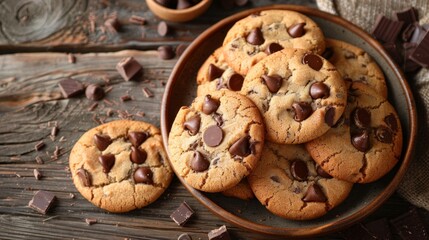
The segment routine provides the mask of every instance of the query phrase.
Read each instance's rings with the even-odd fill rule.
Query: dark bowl
[[[386,76],[389,92],[389,100],[395,107],[399,114],[403,129],[403,139],[404,143],[401,160],[391,172],[378,181],[368,184],[355,184],[350,196],[339,206],[321,218],[307,221],[294,221],[283,219],[272,214],[255,199],[247,201],[225,197],[221,194],[211,194],[198,191],[187,185],[182,178],[178,177],[189,192],[210,210],[224,220],[238,226],[254,232],[293,237],[306,237],[319,235],[341,230],[361,220],[373,212],[385,202],[397,188],[407,169],[411,160],[417,131],[416,108],[410,89],[403,74],[396,64],[391,60],[380,44],[363,30],[342,18],[307,7],[287,5],[275,5],[273,6],[257,8],[238,13],[219,22],[200,35],[188,48],[176,65],[167,84],[162,102],[161,119],[161,126],[163,139],[166,149],[168,149],[168,135],[173,121],[180,107],[191,103],[196,95],[196,75],[199,68],[208,56],[221,45],[228,29],[238,20],[247,16],[252,13],[268,9],[283,9],[296,11],[304,14],[313,19],[322,29],[327,37],[342,40],[358,46],[368,52],[378,63]],[[236,209],[241,209],[246,206],[242,213],[237,213]],[[261,219],[266,219],[262,223]]]

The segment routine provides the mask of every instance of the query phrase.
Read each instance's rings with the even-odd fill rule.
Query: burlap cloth
[[[398,192],[401,196],[416,206],[423,207],[429,211],[429,120],[428,116],[429,102],[429,69],[422,69],[416,74],[409,78],[408,80],[413,92],[417,107],[419,129],[415,149],[415,155],[407,172],[399,187]],[[317,0],[317,4],[320,9],[327,12],[338,15],[352,22],[370,32],[375,20],[376,16],[380,13],[390,18],[392,18],[394,12],[413,6],[419,11],[420,24],[429,23],[429,0],[410,0],[406,1],[402,0]]]

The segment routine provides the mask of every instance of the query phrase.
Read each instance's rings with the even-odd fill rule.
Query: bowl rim
[[[298,5],[278,4],[249,9],[235,14],[223,19],[206,30],[191,43],[176,64],[166,85],[161,105],[161,129],[164,146],[168,154],[168,142],[167,107],[170,101],[169,95],[180,71],[186,64],[191,52],[196,48],[209,36],[215,33],[220,28],[227,24],[233,23],[253,13],[270,9],[277,9],[297,11],[303,14],[318,17],[335,23],[349,30],[363,39],[382,56],[395,75],[399,78],[401,87],[404,89],[410,128],[409,140],[407,149],[403,150],[399,168],[391,181],[381,193],[359,211],[341,219],[316,227],[288,228],[275,227],[259,224],[240,217],[226,210],[205,196],[204,193],[197,190],[188,185],[181,177],[177,177],[185,187],[198,201],[223,220],[237,226],[253,232],[265,234],[292,237],[312,237],[333,232],[347,227],[361,220],[371,214],[377,209],[394,193],[405,174],[412,158],[417,132],[417,118],[416,107],[412,93],[410,88],[403,73],[396,63],[391,59],[380,43],[359,27],[344,19],[317,9]]]
[[[193,12],[202,7],[206,5],[206,4],[210,4],[212,0],[202,0],[198,3],[189,8],[181,9],[180,10],[176,9],[168,8],[161,5],[154,0],[146,0],[157,5],[158,5],[159,8],[164,10],[167,14],[178,15],[184,15]]]

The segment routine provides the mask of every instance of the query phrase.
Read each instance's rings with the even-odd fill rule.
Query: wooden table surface
[[[176,178],[160,199],[146,208],[123,214],[110,214],[94,206],[82,197],[73,185],[68,167],[68,155],[75,142],[87,130],[102,123],[122,118],[130,118],[149,122],[159,126],[160,116],[160,106],[165,84],[177,60],[160,60],[155,51],[160,44],[176,46],[181,43],[189,43],[203,31],[221,19],[234,13],[251,7],[282,3],[297,3],[316,7],[313,0],[298,1],[254,0],[244,7],[226,10],[215,0],[209,11],[196,20],[185,24],[171,23],[175,31],[167,37],[160,37],[156,29],[159,19],[152,14],[143,0],[103,0],[99,1],[81,0],[23,0],[19,1],[0,1],[0,190],[0,239],[125,239],[176,239],[182,233],[187,232],[195,239],[207,239],[208,231],[226,224],[235,239],[277,239],[276,237],[254,234],[229,224],[214,215],[190,195]],[[86,83],[97,83],[113,88],[94,109],[93,102],[83,97],[63,99],[56,83],[64,77],[72,77]],[[145,67],[144,80],[139,82],[124,82],[115,69],[116,63],[126,56],[133,56]],[[40,189],[52,191],[58,197],[57,205],[46,215],[42,215],[27,207],[35,191]],[[403,213],[412,206],[395,193],[382,207],[364,221],[368,221],[384,217],[392,218]],[[169,217],[184,199],[197,213],[185,227],[178,227]],[[117,33],[110,32],[104,26],[104,20],[112,15],[116,15],[122,24],[122,29]],[[133,14],[147,18],[147,24],[143,26],[132,24],[127,20]],[[54,140],[49,137],[54,123],[61,129]],[[42,150],[36,151],[33,146],[42,139],[46,145]],[[149,98],[142,93],[142,87],[147,87],[155,94]],[[43,175],[42,180],[35,180],[33,169],[38,169]],[[85,218],[95,218],[99,222],[90,226],[86,224]],[[429,213],[419,208],[419,213],[429,223]],[[131,101],[121,102],[120,97],[127,94],[133,97]],[[51,157],[57,147],[61,152],[57,159]],[[40,156],[45,164],[36,164],[35,157]],[[340,232],[322,238],[340,238]],[[76,59],[75,63],[68,62],[72,51]]]

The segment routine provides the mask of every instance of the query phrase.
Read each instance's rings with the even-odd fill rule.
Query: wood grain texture
[[[0,34],[0,52],[47,51],[47,50],[80,52],[111,51],[134,48],[145,50],[154,49],[161,44],[175,45],[180,42],[189,42],[210,26],[223,18],[243,10],[258,6],[284,3],[285,4],[300,4],[315,7],[315,0],[291,0],[287,1],[271,0],[251,0],[247,6],[225,10],[221,6],[220,1],[215,1],[206,13],[194,20],[186,23],[168,23],[173,29],[172,33],[165,37],[161,37],[157,32],[157,25],[160,20],[148,8],[144,0],[42,0],[36,1],[28,0],[18,1],[0,1],[0,23],[2,27]],[[105,20],[112,16],[116,16],[123,27],[116,33],[109,32],[104,25]],[[129,18],[133,15],[137,15],[146,18],[148,23],[142,26],[130,23]]]

